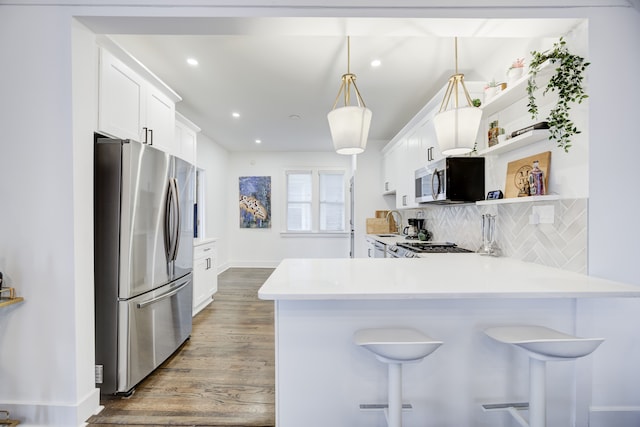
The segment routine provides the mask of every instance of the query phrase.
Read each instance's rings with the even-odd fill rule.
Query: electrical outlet
[[[95,384],[102,384],[104,380],[104,372],[103,365],[95,365]]]
[[[533,206],[531,218],[533,218],[538,221],[533,222],[532,223],[530,219],[530,223],[549,224],[553,224],[554,222],[555,210],[553,205],[546,205],[544,206]]]

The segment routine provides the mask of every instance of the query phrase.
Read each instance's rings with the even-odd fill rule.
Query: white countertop
[[[217,237],[214,237],[210,238],[197,238],[193,240],[193,245],[194,247],[197,246],[214,242],[218,240],[218,238]]]
[[[448,254],[435,254],[422,258],[292,259],[284,259],[259,290],[259,298],[267,300],[350,300],[413,299],[562,298],[640,297],[640,287],[597,278],[567,271],[512,259],[488,257],[473,253],[465,254]]]
[[[366,237],[370,238],[377,241],[381,242],[387,245],[391,245],[402,242],[419,241],[414,239],[406,239],[406,235],[396,234],[392,235],[388,234],[382,235],[386,237],[381,237],[381,235],[373,234],[367,234]]]

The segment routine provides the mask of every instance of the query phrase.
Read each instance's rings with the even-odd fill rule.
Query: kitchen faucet
[[[402,220],[402,216],[400,212],[396,210],[390,210],[386,216],[386,220],[388,224],[389,222],[389,216],[393,217],[393,213],[397,214],[399,218],[399,221],[396,221],[396,232],[397,234],[401,234]]]

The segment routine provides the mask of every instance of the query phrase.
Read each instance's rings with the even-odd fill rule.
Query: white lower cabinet
[[[193,314],[194,316],[208,305],[213,299],[213,295],[217,290],[216,246],[216,241],[206,241],[202,243],[196,243],[194,247],[193,289]]]
[[[375,240],[371,238],[367,237],[365,239],[367,251],[367,257],[370,258],[374,258],[375,256]]]

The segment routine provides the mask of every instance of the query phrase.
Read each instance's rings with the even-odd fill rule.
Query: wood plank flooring
[[[130,398],[112,397],[103,397],[101,403],[106,409],[87,420],[90,427],[180,426],[275,427],[275,374],[274,351],[273,302],[258,300],[257,291],[273,270],[236,268],[227,270],[218,276],[218,291],[214,296],[214,301],[194,318],[192,335],[183,347],[138,386]]]

